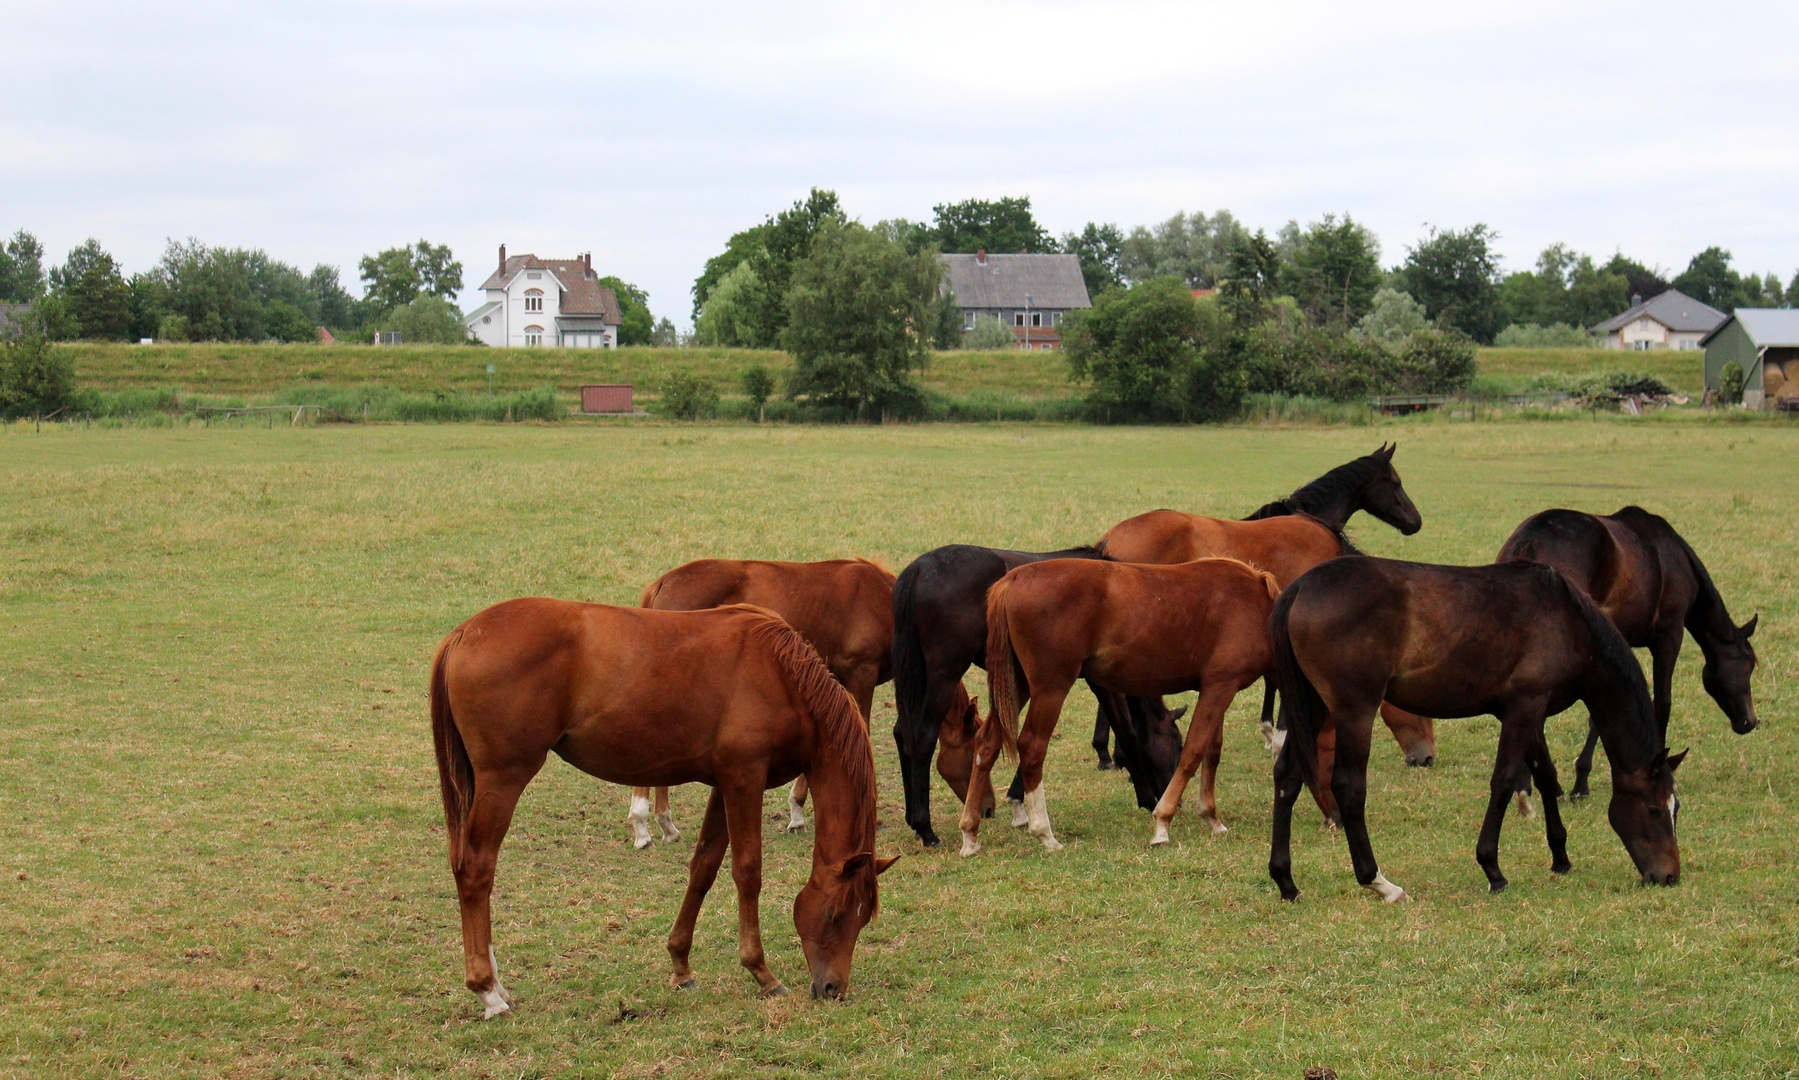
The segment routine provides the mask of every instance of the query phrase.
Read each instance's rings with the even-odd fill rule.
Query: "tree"
[[[1499,287],[1502,324],[1508,327],[1569,325],[1579,328],[1590,327],[1611,317],[1628,307],[1629,279],[1622,274],[1596,265],[1590,256],[1574,252],[1559,242],[1544,249],[1538,258],[1534,270],[1507,275]]]
[[[992,200],[970,199],[958,203],[942,204],[933,207],[933,238],[942,251],[965,253],[981,250],[1011,253],[1038,253],[1055,251],[1055,244],[1049,233],[1037,223],[1032,213],[1029,195]]]
[[[428,344],[461,344],[469,339],[459,310],[450,300],[424,293],[407,304],[390,309],[366,325],[373,330],[400,332],[403,343]],[[316,330],[309,327],[312,338],[316,340]]]
[[[283,343],[309,343],[319,341],[318,328],[301,308],[285,301],[275,301],[268,305],[264,312],[265,331],[270,338]]]
[[[1120,267],[1125,241],[1124,235],[1116,225],[1108,223],[1103,225],[1090,222],[1078,233],[1071,232],[1063,235],[1060,246],[1063,252],[1077,256],[1089,297],[1096,296],[1107,289],[1123,284]]]
[[[1671,284],[1682,293],[1727,313],[1733,311],[1741,302],[1741,277],[1730,267],[1731,253],[1719,247],[1711,246],[1694,256],[1685,270]]]
[[[1428,315],[1442,325],[1457,329],[1483,344],[1491,344],[1503,317],[1499,301],[1497,260],[1490,247],[1499,235],[1483,223],[1458,231],[1430,227],[1427,238],[1408,250],[1407,260],[1398,272],[1398,283],[1424,306]]]
[[[1271,312],[1271,304],[1279,293],[1278,288],[1282,265],[1275,247],[1262,229],[1253,234],[1239,232],[1227,255],[1223,277],[1217,286],[1225,311],[1237,327],[1249,327],[1264,321]]]
[[[866,404],[905,409],[916,401],[919,393],[909,374],[926,363],[932,305],[938,294],[944,270],[933,247],[909,254],[904,246],[856,223],[824,227],[817,235],[809,255],[795,264],[787,302],[789,318],[782,340],[796,363],[788,392],[859,411]]]
[[[1075,313],[1063,323],[1063,338],[1072,378],[1092,380],[1087,403],[1103,417],[1113,420],[1156,419],[1210,419],[1235,413],[1241,398],[1242,385],[1217,352],[1209,356],[1201,352],[1208,339],[1201,311],[1184,279],[1168,275],[1125,289],[1113,289],[1101,294],[1090,310]]]
[[[692,420],[710,417],[716,412],[719,404],[719,395],[715,387],[707,380],[684,369],[680,369],[670,373],[664,381],[661,391],[662,404],[669,415],[682,420]]]
[[[1015,348],[1019,343],[1018,335],[997,316],[977,315],[972,328],[962,333],[961,344],[965,350],[993,350]]]
[[[1346,329],[1370,310],[1375,293],[1382,283],[1378,238],[1347,214],[1339,222],[1333,214],[1326,214],[1322,221],[1313,224],[1299,235],[1281,277],[1287,294],[1294,296],[1313,323]]]
[[[664,316],[657,321],[653,330],[651,345],[664,348],[679,347],[682,343],[682,337],[670,318]]]
[[[1608,273],[1623,276],[1627,282],[1626,300],[1639,296],[1646,301],[1670,289],[1670,284],[1661,273],[1619,253],[1615,253],[1602,269]]]
[[[702,345],[747,347],[755,344],[754,315],[764,306],[767,287],[758,274],[754,263],[746,261],[737,265],[713,286],[696,321],[695,336]]]
[[[1127,283],[1142,283],[1159,276],[1177,275],[1192,289],[1215,288],[1226,273],[1231,249],[1238,245],[1245,231],[1229,211],[1221,210],[1209,217],[1202,212],[1178,213],[1152,229],[1142,226],[1134,227],[1122,243],[1119,268],[1121,277]]]
[[[10,240],[0,247],[0,302],[13,303],[32,303],[45,293],[45,284],[42,266],[42,246],[33,234],[19,228]]]
[[[747,265],[753,275],[737,278],[736,294],[730,302],[732,344],[763,348],[777,347],[788,318],[787,295],[795,265],[809,254],[814,241],[821,232],[848,222],[833,191],[814,188],[806,199],[770,218],[762,225],[734,236],[725,254],[708,261],[706,271],[695,283],[696,327],[714,293],[732,273]],[[724,268],[717,276],[711,276],[717,268]],[[753,281],[755,288],[744,288]]]
[[[111,255],[102,248],[96,239],[91,238],[70,252],[64,266],[51,269],[50,279],[66,305],[67,314],[74,322],[74,336],[90,340],[121,340],[129,330],[132,319],[131,292]]]
[[[365,256],[359,261],[360,279],[366,283],[365,296],[377,309],[384,310],[408,304],[422,294],[450,298],[462,289],[462,265],[453,259],[451,249],[446,245],[433,245],[422,238],[417,244],[387,249],[370,256]]]
[[[601,287],[612,289],[617,297],[622,322],[619,330],[617,345],[649,345],[653,343],[655,323],[647,303],[647,293],[642,289],[615,276],[599,277],[597,284]]]
[[[358,329],[364,320],[362,305],[341,286],[338,267],[321,264],[315,266],[306,280],[319,325],[345,331]]]
[[[23,415],[52,413],[70,404],[74,397],[74,375],[72,359],[52,348],[36,318],[28,318],[23,332],[0,343],[0,415]]]
[[[766,222],[733,235],[729,240],[725,251],[707,260],[702,273],[696,280],[693,287],[694,302],[693,313],[696,323],[713,290],[724,277],[737,267],[763,251],[764,237],[770,226]]]
[[[270,258],[263,250],[213,248],[191,238],[184,245],[171,240],[160,264],[149,274],[162,294],[165,313],[184,317],[188,333],[194,341],[221,340],[259,341],[267,338],[267,306],[279,300],[307,312],[313,301],[307,278],[294,267]]]
[[[746,396],[757,411],[757,423],[765,422],[765,406],[775,387],[774,379],[764,365],[756,364],[744,371],[741,378],[742,387]]]
[[[1429,320],[1422,305],[1418,304],[1409,294],[1389,287],[1382,287],[1372,298],[1370,309],[1355,326],[1354,335],[1362,340],[1383,345],[1397,345],[1414,333],[1429,327]]]

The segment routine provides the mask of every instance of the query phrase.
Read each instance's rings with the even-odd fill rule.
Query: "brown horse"
[[[1500,721],[1499,746],[1475,856],[1495,893],[1507,886],[1497,860],[1500,833],[1517,767],[1527,763],[1542,791],[1553,872],[1567,873],[1566,834],[1555,801],[1560,789],[1544,736],[1544,720],[1582,699],[1599,727],[1614,774],[1609,819],[1646,883],[1674,884],[1680,875],[1673,774],[1685,755],[1668,756],[1640,667],[1618,631],[1581,591],[1551,567],[1523,562],[1473,567],[1438,566],[1356,556],[1323,563],[1282,592],[1270,621],[1288,740],[1276,762],[1270,872],[1285,900],[1297,899],[1290,858],[1291,810],[1303,779],[1333,787],[1358,883],[1393,903],[1406,895],[1379,871],[1365,824],[1366,768],[1373,717],[1384,699],[1425,716],[1449,718],[1494,714]],[[1332,773],[1319,772],[1314,737],[1329,724],[1338,734]]]
[[[1001,747],[1018,755],[1029,829],[1049,850],[1059,850],[1049,819],[1042,772],[1047,747],[1068,692],[1080,677],[1118,693],[1147,697],[1198,689],[1179,767],[1156,805],[1154,844],[1167,843],[1167,827],[1193,774],[1204,764],[1199,814],[1218,832],[1225,830],[1216,813],[1214,779],[1221,748],[1223,716],[1237,693],[1274,670],[1267,621],[1280,588],[1272,576],[1236,560],[1211,558],[1166,567],[1068,559],[1027,564],[1009,572],[989,591],[987,623],[991,710],[974,763],[977,783],[988,775]],[[961,816],[964,856],[977,854],[980,808],[970,801]],[[1030,709],[1020,732],[1019,709],[1028,700]]]
[[[1420,530],[1423,521],[1392,465],[1395,444],[1340,466],[1284,499],[1268,504],[1244,520],[1212,518],[1163,509],[1132,517],[1110,529],[1098,544],[1108,557],[1131,563],[1170,564],[1211,557],[1235,558],[1268,571],[1283,589],[1312,567],[1343,554],[1359,553],[1341,531],[1354,513],[1362,509],[1408,536]],[[1434,722],[1385,704],[1380,714],[1403,751],[1407,765],[1429,767],[1435,760]],[[1282,737],[1274,730],[1274,696],[1271,683],[1263,698],[1263,741],[1278,751]],[[1329,775],[1335,732],[1325,731],[1319,741],[1321,774]],[[1313,791],[1327,819],[1338,818],[1328,789],[1320,786]]]
[[[815,648],[835,677],[846,687],[867,722],[875,687],[891,678],[892,598],[894,575],[868,559],[856,558],[813,562],[707,559],[690,562],[661,576],[643,592],[640,607],[668,611],[690,611],[735,604],[751,604],[777,613]],[[640,787],[633,790],[629,817],[637,849],[649,846],[650,788]],[[789,831],[803,828],[807,781],[804,775],[795,780],[789,799]],[[667,842],[679,838],[664,786],[654,791],[656,817]]]
[[[747,605],[677,614],[526,597],[488,607],[451,632],[436,650],[430,682],[432,725],[453,871],[461,910],[467,986],[483,1001],[486,1018],[509,1010],[511,999],[498,979],[489,908],[498,852],[520,795],[552,750],[575,767],[608,782],[638,785],[709,784],[713,788],[694,853],[685,897],[668,943],[677,988],[696,986],[688,961],[696,918],[729,846],[738,895],[739,959],[767,995],[786,993],[765,962],[759,927],[762,791],[807,772],[818,800],[812,872],[793,909],[815,996],[837,997],[846,991],[856,938],[877,909],[877,875],[892,862],[874,857],[876,816],[872,747],[854,702],[803,639],[775,615]]]
[[[1558,508],[1541,512],[1521,523],[1501,549],[1496,562],[1524,559],[1555,567],[1594,600],[1632,647],[1647,647],[1652,657],[1652,690],[1657,721],[1665,736],[1671,712],[1672,677],[1686,632],[1692,634],[1704,657],[1702,684],[1726,715],[1734,732],[1745,735],[1758,725],[1750,682],[1758,660],[1751,642],[1759,617],[1736,626],[1701,559],[1666,520],[1639,507],[1628,506],[1607,517]],[[1577,760],[1571,799],[1585,798],[1598,732],[1590,723],[1587,740]],[[1521,771],[1517,788],[1521,809],[1528,811],[1529,776]]]

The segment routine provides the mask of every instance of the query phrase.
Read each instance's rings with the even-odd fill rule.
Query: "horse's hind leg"
[[[536,765],[503,773],[477,774],[473,801],[466,823],[460,861],[453,866],[461,914],[467,987],[482,1000],[485,1019],[510,1011],[512,998],[500,982],[492,937],[491,898],[498,853],[520,795],[541,764],[541,758]]]
[[[1114,770],[1116,766],[1108,750],[1111,727],[1103,703],[1096,711],[1092,743],[1097,756],[1097,768],[1101,771]]]
[[[1300,772],[1294,760],[1296,750],[1290,745],[1284,745],[1277,753],[1273,771],[1275,793],[1272,821],[1269,872],[1280,891],[1283,901],[1297,901],[1299,893],[1291,874],[1290,838],[1293,806],[1304,787]]]
[[[1517,776],[1534,742],[1542,739],[1543,709],[1540,703],[1513,705],[1502,717],[1499,745],[1490,784],[1490,798],[1477,843],[1476,858],[1488,878],[1490,891],[1498,892],[1507,887],[1508,881],[1500,870],[1498,860],[1499,839],[1507,808],[1512,800]]]
[[[652,841],[649,825],[651,814],[651,789],[647,787],[634,787],[631,794],[630,807],[626,820],[633,832],[633,847],[639,850],[649,847]]]
[[[1226,828],[1218,819],[1215,800],[1215,774],[1221,750],[1223,721],[1235,692],[1227,687],[1219,689],[1207,686],[1194,703],[1179,767],[1163,793],[1153,812],[1154,827],[1151,846],[1169,843],[1168,827],[1183,798],[1185,789],[1195,774],[1203,767],[1199,813],[1215,834],[1225,832]]]
[[[1403,889],[1387,880],[1380,871],[1372,849],[1365,822],[1366,771],[1370,748],[1372,723],[1378,706],[1377,702],[1365,710],[1333,711],[1337,737],[1330,785],[1341,819],[1358,884],[1375,892],[1386,902],[1393,903],[1407,898]]]
[[[1595,750],[1599,740],[1598,733],[1589,716],[1589,724],[1587,737],[1582,749],[1575,762],[1575,780],[1569,796],[1574,800],[1586,799],[1589,795],[1588,781],[1593,765]]]
[[[795,832],[804,828],[806,821],[804,806],[809,790],[807,778],[803,773],[793,781],[788,798],[789,819],[786,831]]]
[[[681,833],[675,824],[669,798],[669,787],[656,787],[655,792],[655,817],[665,842],[672,842],[680,839]]]
[[[1019,738],[1020,776],[1023,788],[1023,806],[1026,812],[1029,831],[1050,851],[1060,851],[1063,846],[1055,838],[1048,813],[1043,777],[1043,769],[1048,743],[1054,731],[1061,707],[1069,690],[1068,685],[1037,692],[1030,703]]]
[[[695,924],[706,895],[714,882],[728,845],[723,795],[714,787],[711,792],[694,851],[689,864],[690,876],[683,902],[667,943],[673,967],[671,982],[678,989],[693,989],[698,985],[688,964]]]
[[[1273,675],[1263,678],[1264,693],[1260,723],[1260,730],[1266,749],[1278,754],[1285,740],[1285,733],[1277,730],[1276,713],[1277,693]]]

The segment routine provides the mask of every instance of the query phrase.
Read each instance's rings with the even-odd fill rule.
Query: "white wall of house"
[[[1605,348],[1628,350],[1660,349],[1697,350],[1705,333],[1694,331],[1674,331],[1655,319],[1645,315],[1606,336]]]
[[[557,328],[556,320],[561,314],[562,284],[551,271],[526,269],[516,274],[504,289],[486,289],[484,304],[498,304],[492,310],[483,312],[467,324],[470,333],[484,344],[495,347],[616,348],[617,326],[607,325],[603,331],[576,330],[563,334]]]

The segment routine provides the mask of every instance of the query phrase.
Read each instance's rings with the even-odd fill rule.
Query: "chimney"
[[[582,259],[586,278],[593,278],[593,273],[591,263],[591,253],[590,251],[583,254]]]
[[[1631,304],[1633,307],[1643,303],[1643,298],[1640,293],[1633,293],[1631,297]]]
[[[985,265],[987,261],[987,254],[984,248],[982,249],[978,249],[976,253],[976,260],[978,265]]]
[[[499,263],[499,273],[503,274],[505,270],[506,260],[506,246],[501,244],[498,251]]]

